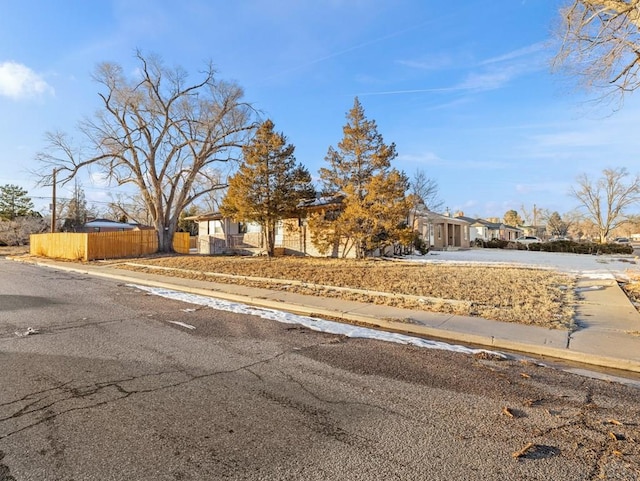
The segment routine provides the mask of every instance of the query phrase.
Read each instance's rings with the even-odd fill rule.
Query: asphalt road
[[[373,341],[347,339],[248,316],[200,308],[146,294],[130,286],[0,259],[0,481],[169,480],[541,480],[640,479],[640,396],[637,388],[582,377],[532,363],[486,358]],[[196,328],[179,327],[171,321],[182,322]],[[31,326],[37,334],[24,335]]]

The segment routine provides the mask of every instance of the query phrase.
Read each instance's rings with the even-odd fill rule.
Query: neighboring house
[[[185,217],[185,220],[191,220],[197,222],[198,226],[198,234],[197,253],[204,254],[243,253],[247,254],[259,251],[263,246],[262,234],[259,225],[249,223],[233,222],[231,219],[223,217],[219,212],[215,212],[195,216]]]
[[[198,223],[198,237],[197,252],[201,254],[263,254],[266,249],[261,227],[258,223],[252,223],[238,222],[214,212],[185,218],[187,220],[192,220]],[[301,203],[303,214],[300,218],[285,219],[277,223],[275,237],[275,249],[277,254],[298,255],[305,255],[317,257],[336,257],[343,255],[338,245],[333,251],[326,254],[320,253],[311,241],[311,234],[305,217],[311,213],[320,212],[326,215],[341,208],[340,198],[321,198]],[[355,256],[355,251],[348,256]]]
[[[420,206],[415,213],[415,217],[409,221],[413,227],[422,237],[431,249],[440,250],[444,250],[454,248],[470,248],[470,223],[465,219],[453,217],[447,214],[438,214]]]
[[[471,243],[473,243],[478,239],[486,241],[496,238],[492,236],[499,235],[499,231],[493,228],[492,227],[492,223],[484,220],[466,217],[461,214],[456,214],[454,217],[469,222],[469,238]]]
[[[86,223],[85,223],[82,229],[82,232],[108,232],[125,231],[137,229],[140,227],[132,224],[113,221],[105,219],[95,219],[91,221]]]
[[[486,223],[492,239],[498,239],[508,241],[515,241],[519,237],[523,235],[523,233],[521,229],[517,227],[508,225],[503,223]]]
[[[504,224],[499,224],[498,231],[499,239],[504,240],[509,240],[507,241],[515,240],[519,237],[523,235],[522,230],[518,227],[510,225]]]
[[[482,219],[477,219],[466,217],[461,213],[457,213],[455,217],[466,221],[470,224],[470,239],[472,243],[479,239],[485,242],[497,239],[501,240],[512,241],[525,234],[521,228],[498,222],[493,222]]]

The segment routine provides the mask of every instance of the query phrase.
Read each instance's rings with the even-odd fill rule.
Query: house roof
[[[472,225],[480,223],[481,220],[464,216],[455,216],[455,218],[461,219],[467,222]]]
[[[334,195],[330,196],[319,196],[313,199],[307,199],[302,201],[298,204],[298,208],[305,210],[313,210],[330,207],[338,207],[342,206],[344,199],[344,195]]]
[[[430,221],[445,222],[453,224],[466,224],[470,223],[466,218],[458,217],[453,217],[448,215],[436,213],[425,208],[422,208],[418,210],[418,215],[428,218]]]
[[[519,231],[523,229],[520,228],[502,223],[491,222],[484,219],[476,218],[476,219],[463,216],[458,216],[457,218],[465,220],[472,225],[481,225],[493,230],[506,229],[510,229]]]
[[[106,219],[97,219],[85,223],[84,227],[93,228],[107,228],[130,229],[134,229],[138,226],[132,224],[113,221]]]
[[[201,214],[193,216],[184,217],[184,220],[193,221],[197,221],[195,222],[201,221],[216,220],[220,220],[224,218],[220,212],[211,212],[209,213]]]

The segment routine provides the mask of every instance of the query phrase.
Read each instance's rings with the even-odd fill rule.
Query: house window
[[[238,225],[238,232],[239,234],[243,234],[247,233],[247,224],[242,222],[239,222]]]
[[[213,222],[213,232],[216,234],[223,234],[222,223],[220,220],[216,220],[214,221]]]
[[[468,240],[468,227],[464,226],[463,227],[463,236],[465,241]]]
[[[437,228],[437,237],[440,241],[442,238],[442,225],[438,225]]]

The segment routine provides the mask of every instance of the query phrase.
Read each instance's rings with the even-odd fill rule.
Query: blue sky
[[[34,155],[44,147],[44,132],[59,130],[74,135],[77,122],[99,108],[98,87],[90,77],[97,63],[114,60],[131,73],[135,70],[134,50],[159,54],[168,65],[179,65],[195,75],[211,59],[221,79],[235,81],[245,89],[245,99],[261,110],[296,147],[296,157],[316,176],[329,147],[341,140],[345,116],[358,95],[368,117],[376,121],[386,143],[395,142],[398,154],[394,165],[411,176],[418,168],[437,181],[445,207],[469,216],[500,217],[509,209],[542,208],[565,213],[578,205],[567,193],[581,172],[595,177],[604,167],[626,167],[635,174],[640,141],[635,128],[640,108],[637,97],[628,96],[622,109],[614,113],[609,106],[586,104],[586,97],[560,77],[550,73],[549,62],[555,51],[550,36],[561,0],[467,0],[448,4],[425,0],[203,0],[23,1],[0,0],[0,185],[15,183],[30,191],[37,208],[45,213],[50,190],[37,188],[29,171],[38,167]],[[81,181],[89,202],[106,202],[115,191],[85,176]],[[62,187],[59,196],[69,195]]]

